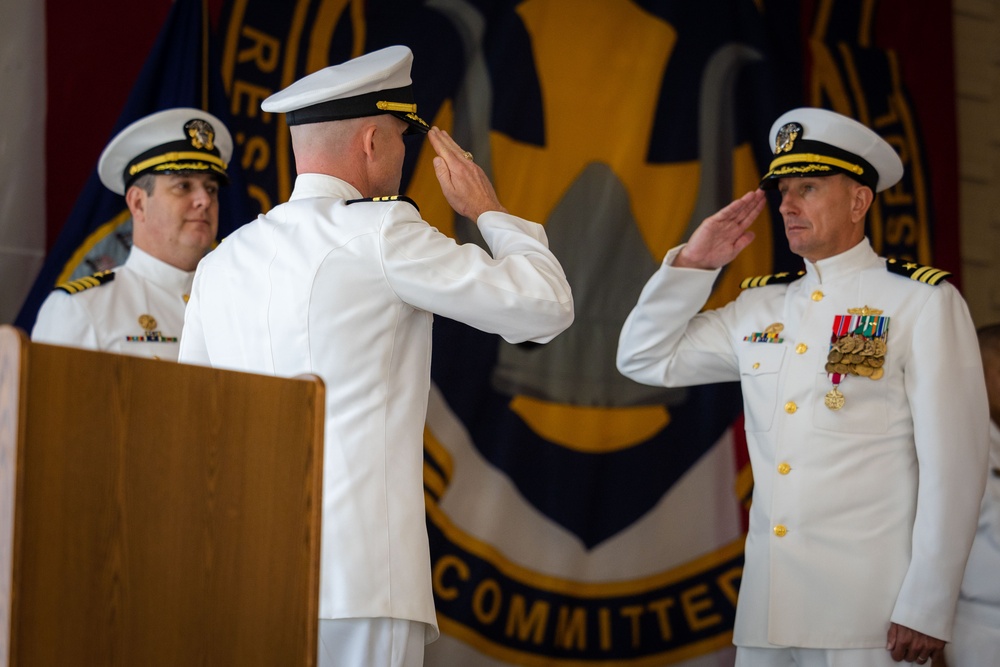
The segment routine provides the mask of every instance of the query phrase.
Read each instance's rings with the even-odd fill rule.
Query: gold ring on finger
[[[468,151],[464,151],[462,155],[465,159],[469,160],[473,160],[473,155],[472,153]]]

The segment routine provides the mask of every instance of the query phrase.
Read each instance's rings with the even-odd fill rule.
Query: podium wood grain
[[[8,635],[0,638],[10,667],[85,665],[289,665],[315,664],[324,393],[319,379],[284,379],[30,343],[16,329],[0,327],[0,439],[0,586]]]

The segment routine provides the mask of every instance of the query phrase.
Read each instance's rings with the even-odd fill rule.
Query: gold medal
[[[845,403],[845,397],[835,385],[825,396],[824,403],[831,410],[835,411],[841,409]]]
[[[862,364],[856,364],[852,370],[853,374],[864,377],[871,377],[874,379],[878,379],[873,377],[874,369],[870,366]]]

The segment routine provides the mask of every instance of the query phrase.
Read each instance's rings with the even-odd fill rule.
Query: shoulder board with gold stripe
[[[63,291],[69,294],[75,294],[91,288],[105,284],[114,280],[115,276],[113,271],[108,270],[96,273],[92,275],[75,280],[59,284],[54,289]]]
[[[740,289],[746,289],[770,285],[790,283],[805,275],[804,269],[794,273],[790,272],[781,272],[774,274],[745,278],[740,285]]]
[[[391,196],[385,196],[347,200],[345,203],[349,205],[352,204],[364,202],[390,202],[401,201],[409,203],[415,208],[419,209],[415,201],[404,195],[395,195]]]
[[[931,285],[937,285],[942,281],[948,278],[951,274],[950,272],[908,261],[891,258],[886,260],[886,267],[889,272]]]

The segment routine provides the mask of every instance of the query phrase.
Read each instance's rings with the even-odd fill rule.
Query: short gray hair
[[[146,173],[135,179],[130,186],[138,187],[144,190],[147,195],[153,195],[155,188],[155,181],[156,175],[151,173]]]

